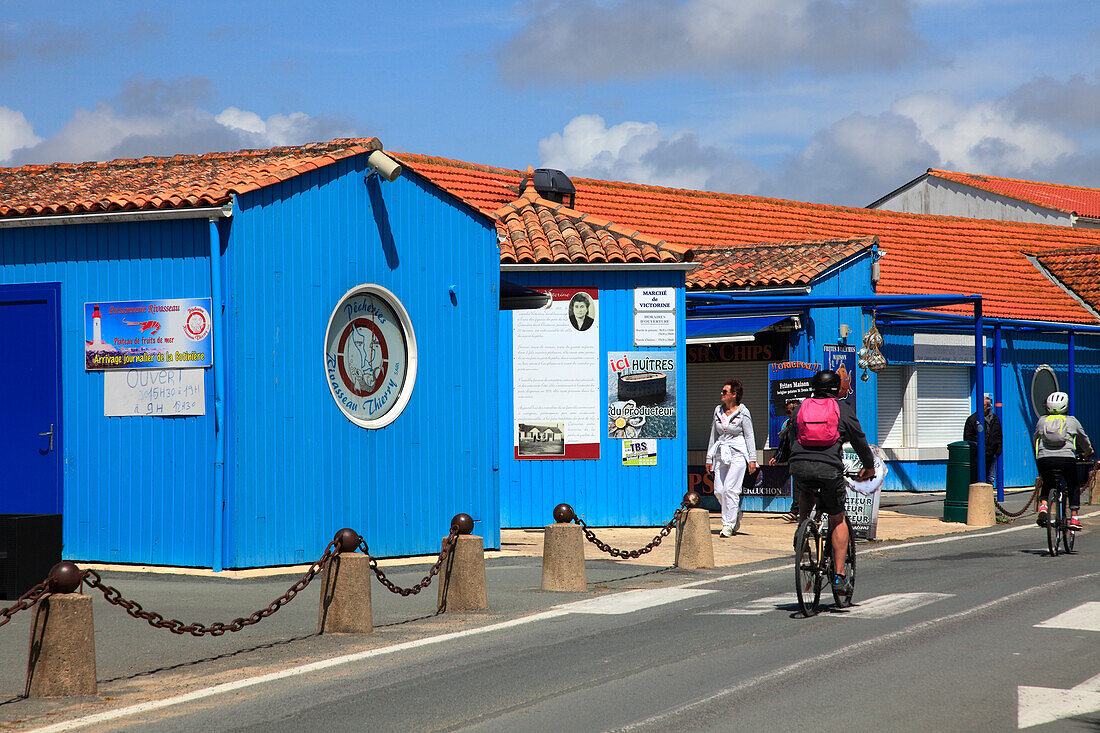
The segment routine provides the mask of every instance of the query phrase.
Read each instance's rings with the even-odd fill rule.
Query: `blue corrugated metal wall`
[[[1055,371],[1063,391],[1068,385],[1068,350],[1066,334],[1043,334],[1002,330],[1002,427],[1004,434],[1003,470],[1005,487],[1033,485],[1037,474],[1031,440],[1035,420],[1030,407],[1030,385],[1035,366],[1048,363]],[[1076,413],[1090,437],[1100,437],[1100,419],[1092,407],[1100,402],[1100,337],[1078,334],[1075,346],[1075,391]],[[946,463],[941,461],[891,461],[891,472],[887,480],[887,490],[932,491],[945,489]],[[913,331],[930,332],[943,331],[935,328],[911,329],[892,328],[885,332],[884,354],[892,364],[913,364]],[[988,362],[984,371],[985,391],[993,393],[994,367]],[[986,331],[987,353],[992,361],[992,331]],[[962,440],[963,424],[958,426],[958,439]],[[974,331],[963,329],[950,332],[970,334]]]
[[[0,230],[0,279],[1,283],[61,282],[63,417],[63,536],[65,557],[77,560],[209,566],[212,558],[213,380],[206,378],[206,417],[104,417],[103,373],[84,371],[84,303],[161,298],[210,297],[209,240],[206,220],[184,221],[55,226]]]
[[[506,272],[506,279],[530,287],[594,287],[599,289],[601,439],[599,460],[515,460],[513,450],[512,319],[510,311],[500,313],[500,359],[497,367],[501,409],[498,438],[501,464],[501,524],[506,527],[534,527],[553,523],[552,510],[558,503],[567,502],[591,525],[653,526],[668,522],[686,490],[686,350],[684,342],[684,272],[626,271],[554,272]],[[677,287],[678,340],[677,351],[677,438],[658,440],[658,464],[653,467],[623,467],[620,441],[606,437],[607,374],[606,352],[664,350],[633,347],[633,292],[635,287]]]
[[[496,368],[499,256],[494,227],[484,218],[409,172],[395,182],[364,181],[365,156],[358,156],[239,198],[226,253],[230,425],[227,566],[253,566],[310,561],[319,555],[336,530],[347,525],[363,534],[375,556],[437,553],[454,513],[471,513],[488,547],[500,546],[494,461],[497,394],[493,381]],[[366,430],[349,423],[332,400],[323,375],[323,338],[332,309],[347,290],[368,281],[391,289],[407,308],[415,330],[419,359],[414,395],[399,418],[380,430]]]

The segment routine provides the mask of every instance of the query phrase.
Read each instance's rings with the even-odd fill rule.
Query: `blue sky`
[[[1100,187],[1100,4],[1093,0],[594,0],[571,2],[287,2],[257,3],[127,3],[22,4],[0,19],[0,165],[93,160],[293,144],[345,136],[378,136],[387,149],[423,153],[512,168],[555,167],[574,175],[862,206],[933,167]]]

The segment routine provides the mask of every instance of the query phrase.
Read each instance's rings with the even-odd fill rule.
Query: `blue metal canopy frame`
[[[859,306],[876,314],[876,322],[886,326],[928,325],[953,329],[972,328],[975,342],[975,414],[982,414],[984,393],[984,332],[989,329],[993,332],[994,402],[995,413],[1001,420],[1002,389],[1001,366],[1001,330],[1067,333],[1068,361],[1067,393],[1071,413],[1075,407],[1075,333],[1100,334],[1100,326],[1074,323],[997,318],[983,318],[981,295],[879,295],[871,297],[795,295],[688,293],[686,297],[688,316],[703,315],[710,317],[771,314],[794,309],[804,310],[813,307]],[[978,476],[986,477],[984,421],[978,420],[977,433]],[[972,316],[926,312],[918,309],[972,303],[974,312]],[[996,481],[998,501],[1004,500],[1003,463],[1000,455]]]
[[[973,304],[973,329],[975,344],[975,413],[982,415],[984,396],[984,330],[981,295],[942,294],[924,295],[826,296],[805,295],[801,296],[752,294],[686,293],[687,317],[698,316],[719,317],[723,315],[763,315],[796,309],[803,310],[816,307],[861,307],[866,311],[890,312],[895,311],[912,312],[917,309],[959,304]],[[978,477],[986,477],[984,420],[977,420],[977,447]],[[994,384],[999,387],[999,370]],[[1003,500],[1003,487],[997,493]],[[996,481],[1002,483],[1000,470]],[[995,404],[1000,402],[999,393],[995,399]]]

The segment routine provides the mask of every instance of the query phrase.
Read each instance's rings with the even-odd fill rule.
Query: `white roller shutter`
[[[915,372],[918,410],[917,421],[918,447],[943,447],[952,442],[961,440],[966,419],[971,414],[970,393],[970,368],[961,366],[945,366],[921,364],[917,366]]]
[[[729,379],[740,379],[744,388],[743,401],[751,414],[757,449],[763,448],[767,439],[769,402],[768,387],[768,362],[732,362],[718,363],[688,364],[687,369],[687,412],[688,450],[707,450],[710,426],[714,409],[720,402],[720,393],[723,382]]]
[[[901,366],[886,366],[878,374],[878,394],[877,398],[878,412],[878,437],[880,448],[897,448],[903,446],[903,407],[905,380],[908,368]]]

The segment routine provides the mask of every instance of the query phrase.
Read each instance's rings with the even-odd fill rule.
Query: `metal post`
[[[982,302],[979,296],[974,302],[975,369],[975,397],[977,421],[977,449],[978,481],[983,482],[987,479],[985,453],[984,404],[984,345],[982,315]]]
[[[1075,332],[1071,329],[1068,333],[1068,372],[1067,391],[1069,406],[1069,414],[1075,414]]]
[[[211,368],[215,383],[215,447],[213,548],[212,571],[219,572],[223,570],[224,554],[224,473],[226,437],[224,427],[225,358],[223,346],[224,322],[222,311],[220,250],[220,235],[217,221],[212,218],[209,223],[212,312],[212,346],[213,356]]]
[[[1002,381],[1001,326],[995,325],[993,331],[994,389],[993,398],[993,406],[994,414],[1001,423],[1003,432],[1002,403]],[[1004,471],[1003,450],[996,458],[997,465],[996,478],[996,495],[999,502],[1004,502]]]

